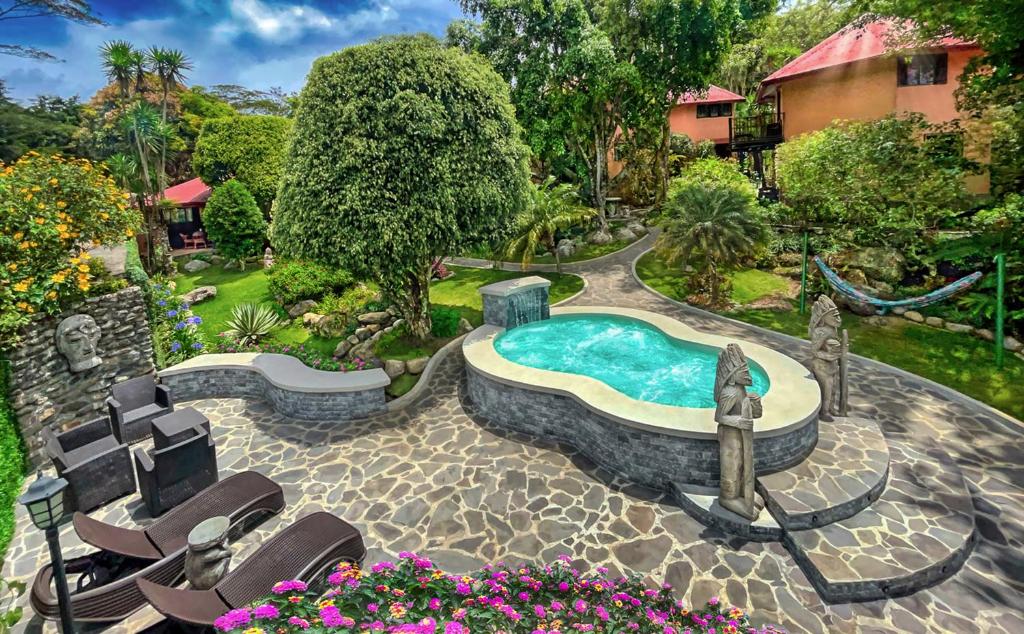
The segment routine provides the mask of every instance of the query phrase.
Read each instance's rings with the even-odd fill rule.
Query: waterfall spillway
[[[483,287],[479,291],[483,297],[485,323],[510,329],[550,317],[549,298],[549,281],[536,275],[499,282]]]

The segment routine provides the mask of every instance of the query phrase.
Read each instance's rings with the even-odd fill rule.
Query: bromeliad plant
[[[339,564],[328,579],[329,589],[323,594],[314,593],[301,581],[283,581],[274,586],[272,595],[248,608],[233,610],[217,620],[216,627],[220,632],[243,633],[305,632],[312,633],[405,632],[427,634],[464,634],[480,632],[551,634],[582,632],[673,634],[779,632],[775,627],[751,628],[746,615],[737,608],[726,608],[715,598],[702,609],[690,611],[672,597],[671,587],[666,584],[659,589],[647,588],[639,575],[611,580],[603,568],[586,575],[570,567],[567,557],[549,566],[496,564],[466,576],[449,575],[434,567],[430,560],[404,551],[397,562],[375,563],[368,573],[349,563]]]

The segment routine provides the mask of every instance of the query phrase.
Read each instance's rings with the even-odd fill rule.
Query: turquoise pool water
[[[598,380],[635,399],[668,405],[696,408],[714,408],[713,389],[719,348],[672,338],[647,322],[615,315],[570,315],[535,322],[506,331],[495,340],[495,347],[499,354],[510,361],[530,367],[587,376]],[[770,381],[762,368],[751,360],[752,390],[763,396],[770,388]]]

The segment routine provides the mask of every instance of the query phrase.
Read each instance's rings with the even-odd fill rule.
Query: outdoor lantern
[[[50,551],[54,582],[56,586],[62,634],[70,634],[74,633],[70,596],[64,563],[59,541],[59,524],[65,515],[64,496],[68,483],[65,479],[45,476],[39,471],[36,479],[18,499],[27,509],[34,525],[45,532],[46,540]]]
[[[44,476],[40,470],[35,480],[18,500],[22,504],[27,507],[32,521],[37,528],[46,530],[57,526],[64,516],[64,492],[68,485],[66,479]]]

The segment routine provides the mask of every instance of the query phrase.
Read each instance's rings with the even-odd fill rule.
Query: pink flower
[[[568,583],[564,581],[563,581],[558,584],[558,589],[562,592],[566,592],[568,591],[570,587]]]
[[[273,619],[278,618],[280,614],[278,608],[271,604],[263,604],[256,607],[253,612],[253,616],[258,619]]]
[[[456,592],[461,595],[467,595],[472,592],[471,588],[467,583],[461,582],[456,585]]]
[[[310,623],[304,619],[296,616],[293,616],[288,619],[288,623],[291,625],[296,626],[303,630],[310,628]]]
[[[460,623],[452,621],[445,624],[444,634],[463,634],[466,630]]]
[[[441,600],[436,597],[429,599],[428,605],[429,609],[435,611],[441,609]]]
[[[366,608],[368,612],[372,613],[376,613],[379,609],[379,605],[376,603],[369,603]]]
[[[544,607],[538,604],[534,606],[534,612],[537,617],[541,619],[544,619],[546,615],[546,611]]]

